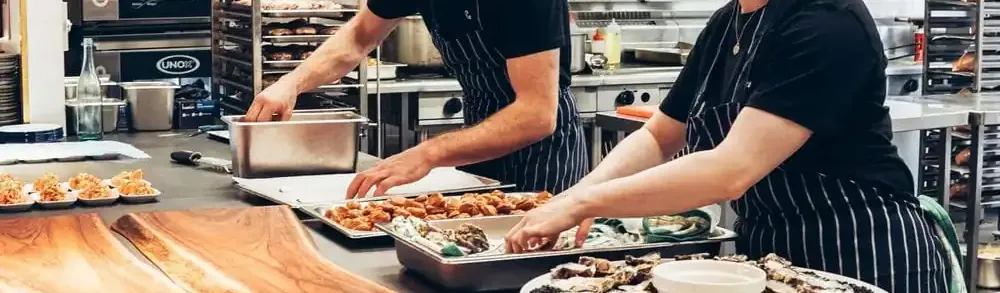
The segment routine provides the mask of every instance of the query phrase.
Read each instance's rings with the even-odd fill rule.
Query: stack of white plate
[[[20,56],[15,54],[5,53],[0,53],[0,126],[22,123],[22,114],[20,76]]]

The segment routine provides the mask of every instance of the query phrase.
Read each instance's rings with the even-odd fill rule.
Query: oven
[[[95,43],[94,61],[98,75],[109,75],[114,82],[124,83],[142,81],[165,81],[186,87],[184,94],[175,95],[174,117],[196,117],[194,118],[175,119],[175,128],[190,128],[213,122],[212,116],[218,116],[218,111],[210,97],[212,65],[211,54],[211,16],[212,0],[81,0],[68,2],[69,16],[73,26],[70,34],[69,45],[70,50],[66,53],[65,71],[67,76],[79,76],[82,54],[81,43],[84,38],[92,38]],[[120,97],[120,93],[112,90],[107,94],[112,97]],[[191,109],[198,109],[196,113],[183,112]],[[197,88],[196,94],[192,94],[191,88]]]

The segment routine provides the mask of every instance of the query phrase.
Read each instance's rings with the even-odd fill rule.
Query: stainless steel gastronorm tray
[[[346,202],[341,203],[304,206],[300,209],[307,215],[316,219],[341,233],[347,237],[353,239],[363,239],[381,237],[387,237],[386,233],[378,230],[374,231],[360,231],[347,228],[332,220],[324,216],[326,210],[340,206],[346,206]],[[519,193],[504,193],[508,196],[516,196],[533,195],[537,193],[525,192]],[[358,200],[366,203],[383,201],[387,198],[376,198],[372,199],[368,199]],[[478,218],[521,217],[510,215],[497,215],[499,216],[479,217]],[[460,197],[460,195],[445,196],[447,197]]]
[[[474,255],[462,257],[445,257],[394,232],[390,224],[376,224],[378,229],[393,237],[399,262],[410,271],[450,290],[469,291],[487,291],[517,289],[530,280],[560,264],[577,261],[581,255],[610,259],[623,259],[627,255],[639,256],[658,251],[664,258],[684,254],[703,253],[718,254],[722,243],[735,240],[737,236],[734,232],[720,228],[715,228],[713,235],[718,235],[706,240],[677,243],[638,244],[607,248],[589,248],[564,251],[553,251],[518,254],[498,254]],[[493,244],[503,237],[515,225],[521,220],[522,216],[508,216],[510,217],[472,218],[430,221],[432,225],[444,229],[456,228],[465,223],[474,224],[484,229]]]

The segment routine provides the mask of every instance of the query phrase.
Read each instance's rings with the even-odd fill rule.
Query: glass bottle
[[[83,44],[84,53],[82,67],[76,88],[77,110],[76,120],[77,126],[77,133],[79,140],[83,141],[92,140],[101,140],[103,137],[103,131],[102,126],[103,122],[102,115],[103,111],[102,107],[103,97],[101,84],[95,68],[93,57],[94,47],[92,38],[85,38]]]

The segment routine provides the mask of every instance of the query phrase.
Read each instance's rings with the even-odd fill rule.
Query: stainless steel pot
[[[401,21],[393,32],[384,40],[382,48],[382,58],[387,61],[397,63],[405,64],[410,67],[429,68],[443,68],[443,60],[441,54],[433,44],[430,33],[423,21],[421,16],[408,16]]]
[[[169,82],[127,82],[119,84],[128,103],[131,114],[131,127],[139,131],[157,131],[170,130],[173,126],[174,95],[176,90],[181,87]]]
[[[586,58],[586,44],[587,34],[582,32],[578,33],[572,33],[570,36],[570,40],[572,59],[570,67],[570,73],[579,73],[584,71],[587,67]]]

